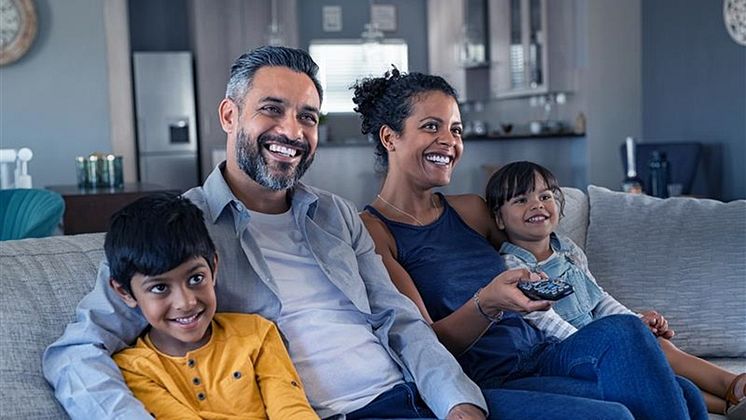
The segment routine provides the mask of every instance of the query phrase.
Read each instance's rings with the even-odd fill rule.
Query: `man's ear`
[[[110,286],[119,297],[123,300],[125,304],[131,308],[137,307],[137,302],[134,298],[119,282],[112,278],[110,278],[109,283]]]
[[[221,126],[224,132],[231,133],[235,131],[237,126],[239,113],[238,105],[232,100],[228,98],[224,98],[219,105],[219,118]]]
[[[381,127],[379,131],[379,136],[380,140],[384,147],[390,152],[394,151],[395,147],[394,140],[399,137],[399,134],[390,127],[384,124]]]

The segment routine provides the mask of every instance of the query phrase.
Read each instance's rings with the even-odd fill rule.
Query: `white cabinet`
[[[489,57],[487,11],[487,0],[428,0],[427,6],[428,14],[428,39],[429,73],[443,77],[458,91],[460,101],[484,100],[489,98]]]
[[[501,98],[524,96],[560,91],[571,91],[575,89],[575,63],[574,38],[576,29],[574,24],[575,0],[489,0],[489,39],[491,60],[490,73],[490,86],[491,96]]]

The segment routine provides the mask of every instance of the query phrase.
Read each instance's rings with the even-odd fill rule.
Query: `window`
[[[387,39],[377,43],[365,43],[358,40],[317,40],[311,41],[309,51],[314,60],[319,66],[319,79],[324,91],[324,98],[321,111],[325,113],[352,113],[354,107],[351,87],[357,80],[371,76],[382,76],[386,70],[390,70],[392,64],[403,72],[408,71],[408,55],[407,44],[401,40]]]

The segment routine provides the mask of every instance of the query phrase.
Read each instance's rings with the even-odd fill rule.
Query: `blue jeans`
[[[347,420],[368,419],[385,419],[436,418],[421,398],[416,388],[415,384],[408,382],[407,383],[399,384],[380,395],[366,406],[346,415]]]
[[[589,324],[564,341],[548,346],[528,359],[521,361],[515,371],[501,384],[501,388],[555,393],[621,403],[632,413],[635,419],[708,419],[707,410],[701,393],[690,381],[675,376],[655,338],[636,317],[628,315],[617,315],[602,318]]]
[[[532,418],[564,420],[569,419],[633,420],[632,416],[622,404],[557,394],[501,389],[483,390],[490,412],[490,419],[522,420]],[[346,415],[348,420],[373,419],[436,418],[427,407],[412,383],[404,383],[396,386],[382,394],[366,406]]]

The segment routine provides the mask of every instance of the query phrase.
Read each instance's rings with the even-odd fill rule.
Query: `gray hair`
[[[308,75],[314,84],[319,95],[320,102],[323,98],[323,90],[317,76],[318,66],[307,52],[299,49],[275,46],[262,46],[243,54],[235,60],[231,67],[230,78],[228,82],[225,96],[233,101],[241,108],[243,104],[243,100],[252,82],[255,73],[261,68],[267,66],[275,66],[286,67],[294,71]]]

